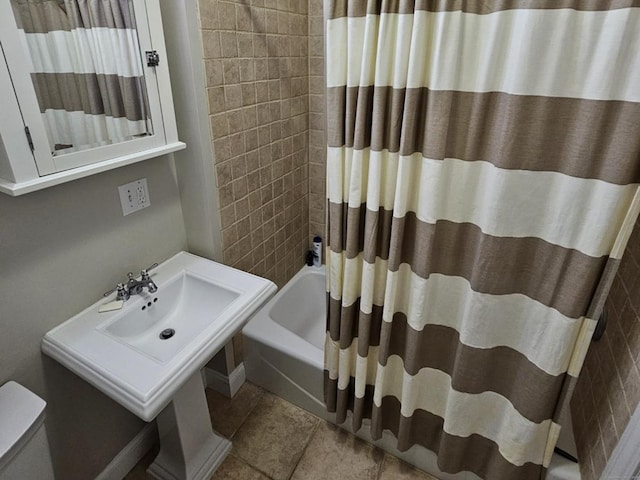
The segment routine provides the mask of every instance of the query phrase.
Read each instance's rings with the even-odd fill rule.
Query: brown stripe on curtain
[[[328,372],[325,371],[324,379],[328,410],[339,414],[347,409],[354,412],[355,428],[360,428],[363,419],[371,419],[372,425],[371,432],[375,440],[381,438],[383,430],[391,431],[398,440],[397,448],[401,451],[405,451],[415,444],[425,447],[438,455],[438,467],[442,472],[455,473],[464,470],[472,471],[482,478],[506,480],[521,480],[525,478],[541,478],[541,465],[529,463],[519,466],[512,464],[503,458],[496,443],[475,433],[465,438],[446,433],[443,418],[423,410],[415,410],[411,417],[404,417],[401,412],[401,404],[395,396],[383,397],[381,407],[376,406],[373,400],[374,387],[367,385],[364,397],[355,397],[355,379],[351,378],[348,389],[340,390],[336,381],[329,378]],[[346,418],[339,417],[338,423],[344,422]]]
[[[438,467],[444,472],[456,473],[465,470],[472,471],[485,479],[518,480],[539,476],[541,466],[528,462],[521,466],[514,465],[503,458],[496,443],[478,434],[472,434],[467,437],[454,436],[446,432],[443,418],[423,410],[416,410],[411,417],[404,417],[401,412],[401,404],[395,396],[383,397],[381,407],[372,406],[372,435],[376,438],[380,438],[383,430],[390,430],[398,439],[398,449],[403,452],[415,444],[424,446],[438,454]]]
[[[148,107],[146,103],[146,86],[143,77],[127,77],[115,75],[64,73],[34,73],[32,77],[36,90],[41,112],[48,110],[82,111],[87,114],[98,115],[104,114],[111,117],[118,118],[124,117],[133,121],[145,120],[148,116]]]
[[[74,28],[99,28],[135,29],[136,26],[129,0],[93,0],[80,2],[53,0],[11,0],[18,26],[28,33],[47,33],[51,31],[69,31]]]
[[[372,313],[365,313],[360,310],[360,297],[352,304],[348,306],[342,305],[342,301],[331,297],[327,292],[327,311],[329,312],[328,319],[327,331],[331,339],[339,343],[341,349],[348,349],[356,337],[359,339],[357,348],[358,356],[367,357],[370,346],[379,346],[382,324],[382,306],[372,305]]]
[[[589,318],[597,321],[603,312],[605,303],[606,301],[620,264],[621,259],[609,257],[606,264],[599,283],[585,316]]]
[[[359,356],[367,358],[370,346],[382,346],[376,360],[384,367],[392,354],[403,358],[405,372],[414,376],[423,368],[433,368],[448,374],[452,380],[452,387],[458,391],[473,394],[492,391],[508,399],[521,414],[537,424],[552,417],[566,374],[552,375],[542,370],[521,353],[509,347],[477,348],[462,343],[458,332],[451,327],[429,324],[422,330],[415,330],[408,324],[406,316],[401,312],[394,313],[392,322],[382,322],[382,307],[374,305],[371,315],[358,310],[359,302],[351,306],[341,308],[339,300],[331,299],[333,309],[340,308],[342,317],[336,317],[329,329],[333,340],[340,343],[340,349],[346,349],[356,340]]]
[[[640,6],[640,0],[501,0],[364,0],[331,0],[329,10],[329,18],[334,19],[344,17],[361,17],[367,15],[376,15],[392,13],[411,14],[417,11],[442,12],[449,11],[460,11],[473,14],[480,14],[484,15],[506,10],[519,9],[569,9],[585,11],[603,11]]]
[[[389,261],[388,269],[393,272],[398,270],[401,264],[409,264],[415,274],[425,279],[434,273],[463,277],[469,281],[473,291],[498,295],[520,293],[555,309],[568,317],[577,318],[585,315],[609,257],[593,257],[576,250],[553,244],[536,237],[504,237],[487,234],[474,224],[439,220],[434,224],[421,221],[414,212],[408,212],[403,218],[393,217],[393,212],[382,209],[378,212],[369,211],[364,204],[357,210],[344,205],[329,202],[329,217],[333,220],[329,225],[330,248],[334,253],[344,252],[347,258],[356,258],[362,251],[366,262],[375,263],[376,256]],[[336,217],[344,219],[343,223],[335,222]],[[376,227],[368,231],[363,225]],[[367,215],[373,219],[363,221]],[[384,239],[384,243],[375,240]]]
[[[426,88],[396,89],[388,86],[329,87],[327,101],[328,127],[327,138],[329,147],[347,146],[360,150],[370,147],[374,151],[388,150],[406,156],[420,151],[425,158],[436,159],[452,158],[471,161],[486,161],[505,169],[559,172],[576,177],[598,179],[617,184],[640,183],[640,167],[636,153],[640,148],[640,103],[519,95],[496,92],[433,91]],[[585,162],[585,158],[598,157],[599,162]]]
[[[102,0],[100,1],[92,0],[81,2],[65,0],[65,7],[69,16],[72,20],[74,27],[79,28],[89,26],[92,28],[101,27],[121,29],[136,29],[136,24],[132,9],[131,0]]]
[[[328,411],[337,413],[337,424],[343,423],[346,419],[346,413],[347,409],[354,413],[354,430],[358,430],[361,426],[362,420],[366,418],[370,419],[372,415],[374,386],[370,385],[366,385],[364,398],[356,397],[355,392],[355,382],[352,376],[347,389],[343,390],[339,389],[337,380],[330,379],[328,371],[324,370],[324,393]]]

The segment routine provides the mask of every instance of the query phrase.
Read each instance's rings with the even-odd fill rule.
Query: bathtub
[[[268,302],[243,329],[245,357],[244,361],[247,379],[286,400],[328,421],[335,423],[335,416],[327,412],[323,400],[323,354],[326,321],[325,280],[324,267],[304,267]],[[480,480],[474,473],[466,472],[453,475],[438,471],[435,453],[416,445],[404,453],[395,449],[395,439],[391,433],[385,431],[382,439],[374,441],[369,434],[368,424],[365,419],[364,426],[355,435],[443,480]],[[554,454],[547,476],[547,480],[580,480],[578,465]],[[573,453],[575,449],[573,442],[569,419],[567,428],[563,428],[563,441],[567,443],[561,447]],[[341,427],[351,431],[349,418]]]

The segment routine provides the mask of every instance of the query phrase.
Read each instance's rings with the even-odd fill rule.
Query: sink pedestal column
[[[177,392],[172,401],[157,417],[157,421],[160,440],[160,452],[148,470],[151,475],[161,480],[201,480],[208,479],[231,451],[231,442],[213,432],[201,375],[199,371],[190,377],[186,384]]]

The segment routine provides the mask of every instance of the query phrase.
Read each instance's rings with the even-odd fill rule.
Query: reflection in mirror
[[[153,134],[144,79],[144,70],[135,21],[132,0],[11,0],[14,13],[26,50],[30,55],[32,78],[53,154],[57,155],[125,141]]]

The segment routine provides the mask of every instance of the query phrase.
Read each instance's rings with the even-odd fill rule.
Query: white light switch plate
[[[144,208],[150,206],[150,200],[146,177],[118,187],[123,213],[123,217]]]

